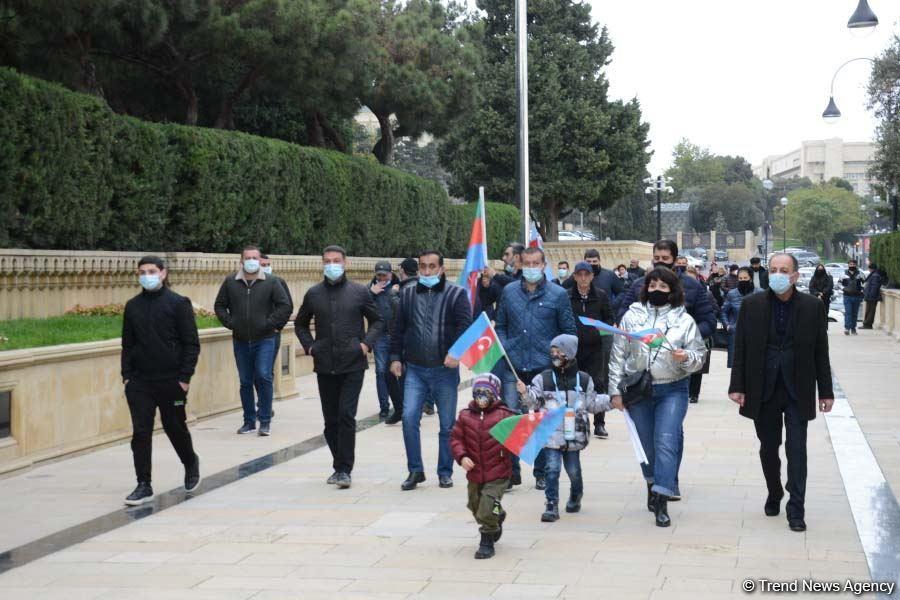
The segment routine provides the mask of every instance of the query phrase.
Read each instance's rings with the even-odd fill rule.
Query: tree
[[[721,232],[724,221],[726,231],[756,230],[763,222],[762,199],[757,190],[743,183],[728,184],[722,183],[715,183],[689,193],[686,198],[691,201],[691,217],[694,228],[698,231],[706,231],[715,229]]]
[[[851,183],[839,177],[831,177],[827,183],[832,186],[837,187],[843,189],[847,191],[854,192],[854,189]]]
[[[405,137],[396,142],[395,167],[399,169],[427,179],[437,181],[444,189],[448,188],[450,175],[440,166],[439,151],[440,142],[434,139],[430,139],[425,143],[421,144],[413,139]]]
[[[645,186],[642,182],[638,182],[631,193],[618,199],[609,209],[602,213],[606,221],[605,229],[601,232],[604,239],[608,236],[613,239],[620,240],[626,240],[630,239],[648,241],[655,241],[655,225],[654,214],[651,208],[655,201],[651,200],[644,192]]]
[[[528,3],[529,53],[530,200],[534,216],[545,239],[556,240],[558,220],[576,207],[586,210],[605,208],[631,192],[647,165],[648,125],[642,123],[639,102],[610,102],[607,97],[608,84],[604,72],[613,49],[607,33],[591,21],[590,4],[571,0],[534,0]],[[486,186],[491,197],[516,203],[516,123],[513,1],[509,0],[479,0],[478,7],[485,12],[482,41],[483,57],[477,76],[481,97],[477,106],[457,119],[441,147],[441,161],[452,175],[450,193],[473,199],[480,184]]]
[[[384,0],[377,17],[376,44],[378,50],[370,64],[370,86],[362,93],[361,102],[370,109],[379,121],[381,136],[373,151],[382,164],[393,164],[395,139],[402,136],[417,138],[425,131],[438,136],[445,134],[450,119],[470,109],[474,99],[474,73],[479,54],[469,38],[469,29],[457,23],[463,10],[452,1],[446,6],[439,0],[410,0],[404,4],[394,0]]]
[[[789,202],[787,208],[787,226],[792,236],[801,239],[804,243],[815,246],[822,242],[826,258],[832,258],[834,251],[834,243],[838,237],[847,234],[857,233],[865,226],[867,217],[860,209],[861,205],[860,198],[852,192],[826,183],[812,188],[795,190],[788,195]],[[782,222],[784,208],[780,208],[776,221]]]
[[[870,172],[873,177],[881,181],[890,183],[895,186],[900,185],[900,35],[895,34],[891,43],[875,61],[868,87],[868,105],[879,121],[875,136],[878,146]]]
[[[725,182],[725,163],[710,152],[709,148],[704,148],[692,143],[684,137],[675,147],[672,154],[672,166],[666,171],[665,175],[672,178],[672,186],[675,191],[674,200],[682,200],[682,196],[691,188],[699,188],[711,184]]]

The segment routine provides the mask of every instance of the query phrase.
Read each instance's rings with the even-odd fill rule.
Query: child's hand
[[[613,407],[619,410],[624,410],[624,405],[623,400],[621,395],[615,395],[611,397],[611,402]]]
[[[464,457],[461,462],[461,465],[467,472],[472,470],[475,466],[475,464],[470,458],[466,457]]]
[[[524,382],[520,381],[517,381],[517,390],[520,395],[521,396],[525,396],[527,393],[527,387]]]

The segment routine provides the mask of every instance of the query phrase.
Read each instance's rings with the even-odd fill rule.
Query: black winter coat
[[[602,321],[611,325],[615,322],[615,315],[609,300],[605,292],[592,286],[586,298],[582,298],[577,286],[567,290],[572,310],[575,317],[577,329],[579,356],[583,356],[586,351],[599,350],[603,339],[596,327],[585,325],[578,318],[582,316]]]
[[[795,289],[789,331],[793,331],[794,355],[793,386],[802,415],[809,421],[816,417],[816,387],[820,399],[834,398],[829,357],[825,308],[821,301],[811,295],[799,293]],[[766,389],[766,368],[768,337],[772,310],[771,306],[773,293],[769,292],[745,295],[739,313],[735,336],[733,360],[729,393],[745,393],[745,402],[739,414],[752,419],[757,419]]]
[[[217,316],[222,325],[231,330],[235,339],[242,342],[254,342],[274,335],[284,327],[291,315],[292,306],[282,284],[274,276],[247,281],[230,274],[224,281],[215,300],[214,309]]]
[[[189,384],[197,363],[200,351],[200,343],[192,305],[190,300],[165,287],[153,292],[144,291],[127,302],[123,321],[121,371],[123,380],[150,381],[178,381]]]
[[[344,277],[333,283],[327,279],[307,290],[295,321],[295,332],[305,351],[313,357],[315,372],[321,374],[343,374],[369,368],[367,357],[359,345],[364,342],[371,351],[377,338],[382,334],[385,324],[367,287],[350,281]],[[315,339],[311,332],[310,323],[315,318]],[[365,329],[364,320],[368,322],[368,330]]]

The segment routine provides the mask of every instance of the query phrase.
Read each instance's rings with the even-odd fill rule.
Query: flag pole
[[[491,330],[498,343],[503,351],[504,357],[512,373],[515,377],[517,381],[521,381],[518,376],[514,366],[509,358],[507,353],[499,337],[494,328],[493,322],[489,321],[490,326]]]

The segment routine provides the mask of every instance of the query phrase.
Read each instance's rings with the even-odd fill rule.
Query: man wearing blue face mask
[[[448,355],[450,347],[472,322],[472,309],[464,289],[447,281],[444,270],[442,253],[436,250],[424,250],[419,255],[418,280],[415,286],[408,286],[401,290],[391,342],[390,357],[390,371],[398,379],[405,373],[402,422],[404,443],[407,457],[408,476],[401,486],[402,491],[413,490],[426,479],[421,450],[420,427],[423,404],[428,397],[434,400],[439,417],[439,452],[437,470],[440,488],[452,487],[453,458],[450,447],[450,434],[456,419],[457,391],[459,380],[459,362]]]
[[[290,301],[281,284],[261,270],[261,252],[257,246],[247,246],[242,250],[240,267],[235,275],[229,275],[223,283],[216,298],[214,307],[216,315],[224,327],[232,330],[234,353],[240,380],[240,393],[243,410],[243,425],[237,430],[238,435],[255,431],[258,418],[260,436],[269,436],[272,414],[273,386],[273,363],[276,350],[276,336],[288,321],[292,309]],[[258,407],[254,400],[254,388],[256,392]]]
[[[511,371],[505,361],[498,363],[496,374],[501,378],[503,398],[508,407],[515,411],[520,409],[517,381],[531,382],[536,375],[551,367],[549,351],[551,341],[560,334],[577,335],[577,329],[568,294],[563,288],[546,280],[544,273],[546,262],[544,252],[539,248],[527,248],[522,253],[523,275],[522,280],[508,285],[504,288],[496,317],[495,330],[516,372]],[[543,452],[535,460],[534,471],[537,489],[545,489]],[[521,474],[518,459],[513,456],[513,475],[509,485],[521,485]]]
[[[333,245],[325,248],[322,256],[324,280],[307,290],[295,321],[296,334],[306,354],[313,357],[324,423],[324,436],[333,457],[333,474],[325,481],[342,489],[351,487],[351,474],[355,460],[356,417],[359,397],[368,363],[368,357],[386,326],[367,286],[349,281],[345,273],[346,253],[342,247]],[[315,339],[309,327],[315,319]]]
[[[155,256],[145,256],[138,263],[139,283],[144,290],[126,304],[123,320],[121,370],[133,428],[131,445],[138,487],[125,499],[125,504],[135,506],[152,500],[151,473],[151,456],[155,414],[158,408],[163,429],[185,468],[184,486],[189,493],[200,485],[199,463],[186,422],[186,403],[190,381],[195,369],[200,351],[198,332],[190,300],[171,291],[167,281],[168,271],[163,261]]]

